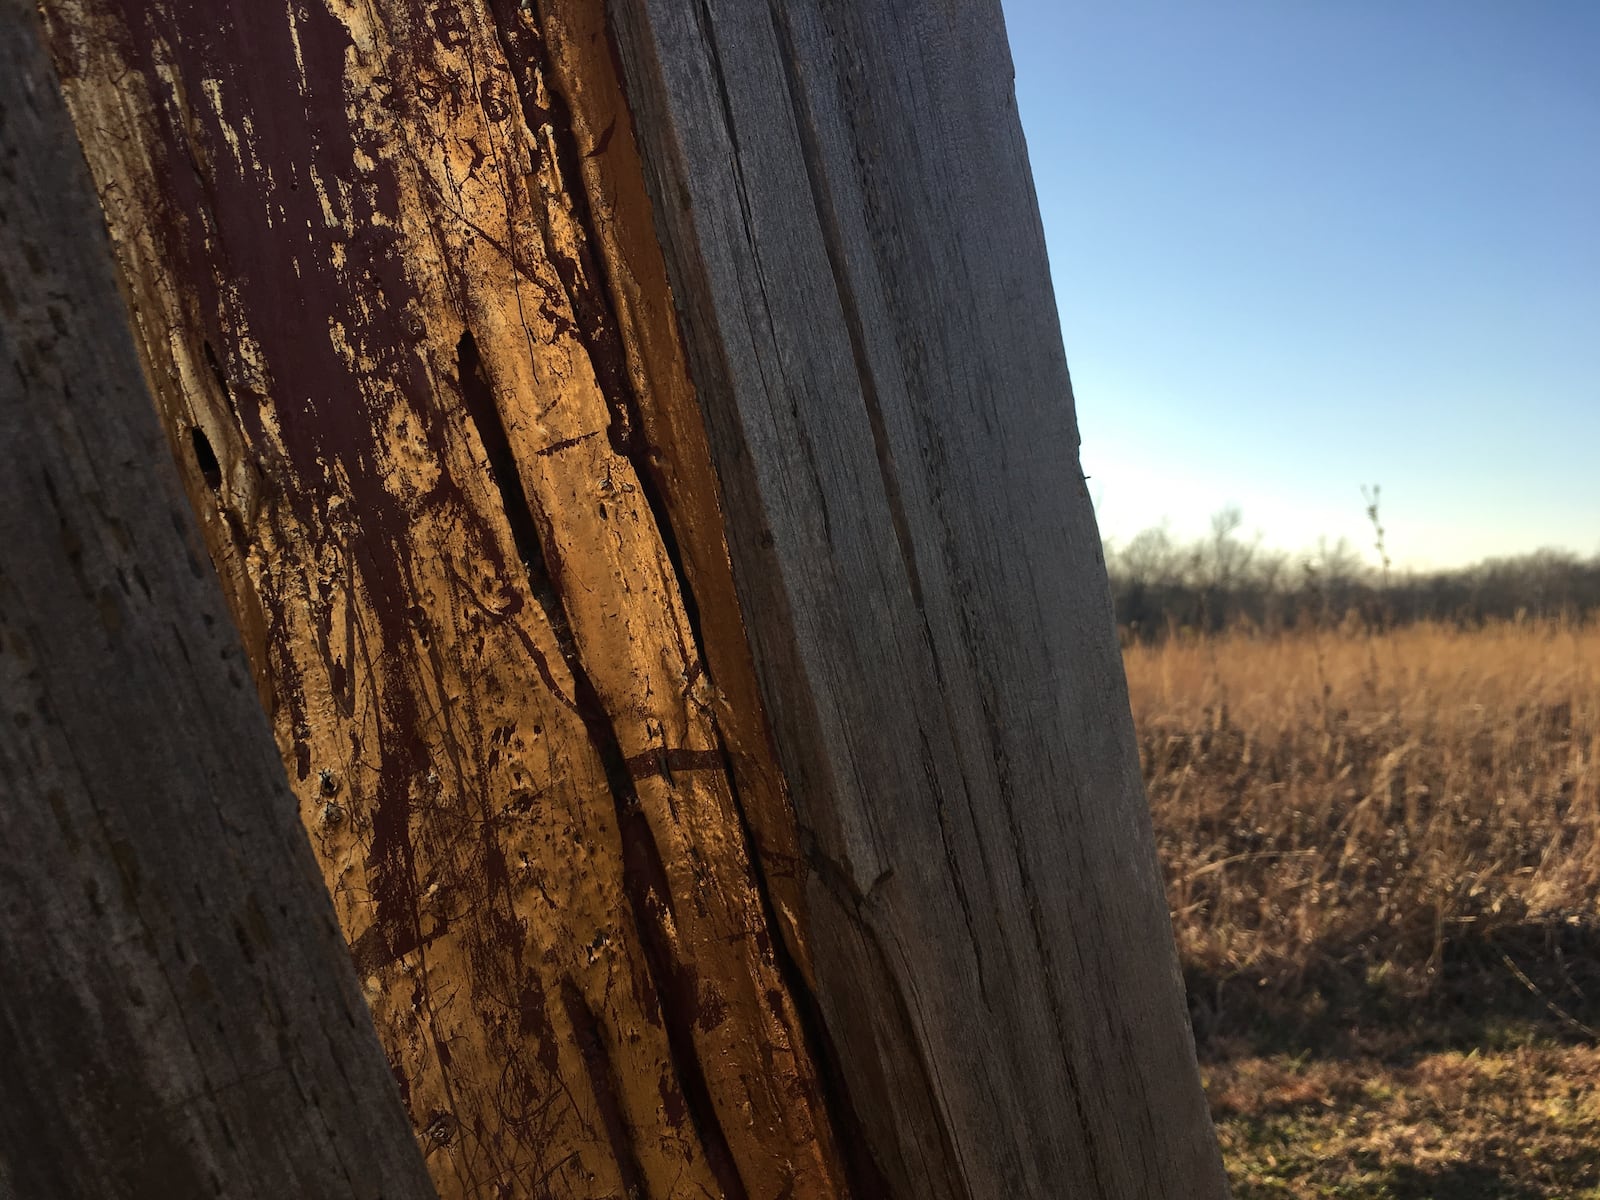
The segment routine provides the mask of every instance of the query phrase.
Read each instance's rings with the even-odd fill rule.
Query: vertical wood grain
[[[295,1196],[402,1200],[433,1195],[414,1144],[234,631],[180,487],[134,349],[98,203],[29,4],[0,0],[0,416],[0,1195],[25,1200]]]
[[[1097,531],[1080,467],[1072,398],[998,5],[914,0],[613,0],[610,6],[681,320],[725,495],[735,576],[811,873],[809,941],[823,1010],[857,1109],[898,1195],[925,1197],[1219,1197],[1227,1191],[1198,1076],[1138,765]]]
[[[675,428],[697,421],[648,214],[627,203],[630,131],[594,9],[568,3],[322,0],[206,4],[191,0],[45,0],[53,51],[99,189],[155,397],[270,714],[289,779],[432,1177],[444,1197],[835,1196],[845,1188],[803,1009],[803,951],[781,874],[761,875],[789,819],[749,688],[735,686],[737,612],[690,579],[726,557],[709,469]]]

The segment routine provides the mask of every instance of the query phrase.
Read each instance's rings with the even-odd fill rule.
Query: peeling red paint
[[[111,225],[148,372],[246,645],[382,1038],[441,1195],[668,1196],[678,1187],[726,1195],[842,1195],[831,1126],[790,988],[806,981],[792,821],[767,745],[727,571],[715,490],[676,334],[610,57],[578,54],[568,32],[582,5],[460,7],[422,3],[201,6],[197,0],[47,0],[56,54]]]

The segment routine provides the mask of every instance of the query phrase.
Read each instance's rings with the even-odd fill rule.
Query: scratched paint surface
[[[226,588],[382,1038],[441,1196],[836,1196],[844,1190],[804,1020],[807,967],[792,826],[755,703],[708,469],[622,106],[593,4],[292,1],[287,7],[174,0],[46,0],[54,51],[111,227],[147,370]]]

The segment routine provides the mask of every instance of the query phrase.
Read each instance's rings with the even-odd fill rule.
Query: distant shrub
[[[1367,564],[1347,539],[1321,540],[1315,548],[1297,555],[1271,550],[1240,536],[1240,510],[1229,508],[1213,517],[1210,535],[1182,543],[1163,527],[1148,529],[1122,544],[1108,543],[1105,552],[1117,620],[1128,642],[1156,642],[1177,631],[1211,633],[1240,629],[1272,633],[1295,629],[1336,627],[1351,620],[1367,628],[1388,628],[1426,621],[1474,629],[1492,621],[1560,619],[1583,622],[1600,610],[1600,556],[1586,560],[1566,551],[1548,548],[1451,570],[1427,572],[1392,568],[1383,547],[1374,494],[1368,511],[1378,532],[1379,567]]]

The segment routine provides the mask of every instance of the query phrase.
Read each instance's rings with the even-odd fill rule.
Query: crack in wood
[[[526,494],[505,427],[469,330],[458,341],[458,358],[463,400],[486,453],[490,474],[500,494],[532,594],[555,635],[573,683],[573,705],[604,768],[622,842],[624,888],[643,947],[679,1087],[708,1162],[730,1200],[739,1200],[748,1195],[709,1093],[691,1030],[702,1016],[695,970],[680,960],[666,924],[675,916],[675,900],[661,855],[635,791],[634,772],[581,656],[561,599],[561,559],[546,519],[541,519]],[[586,1006],[592,1043],[599,1045],[600,1034]],[[621,1118],[619,1109],[606,1119],[608,1131]],[[576,1010],[564,984],[563,998],[570,1012]],[[643,1189],[643,1176],[636,1174],[629,1186]],[[591,1050],[584,1053],[595,1072]],[[614,1089],[606,1093],[614,1107]]]

